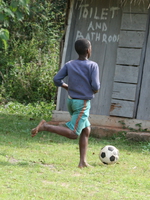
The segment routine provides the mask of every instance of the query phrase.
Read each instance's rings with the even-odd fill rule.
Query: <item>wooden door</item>
[[[132,118],[136,118],[136,112],[138,107],[139,91],[140,86],[141,82],[141,73],[143,66],[145,50],[145,43],[146,45],[145,39],[147,35],[147,29],[148,9],[148,4],[140,4],[142,5],[137,4],[132,6],[129,1],[123,8],[122,19],[121,23],[120,38],[117,52],[117,56],[115,73],[113,86],[113,90],[111,104],[110,115],[113,116],[125,117]],[[145,98],[143,94],[146,84],[143,79],[143,87],[142,91],[140,101],[145,101],[141,99],[141,98]],[[145,69],[145,74],[149,71]],[[149,62],[148,59],[148,53],[147,56],[147,62]],[[146,66],[143,68],[149,68]]]
[[[111,100],[113,84],[114,75],[116,62],[116,57],[119,38],[120,27],[121,17],[121,10],[119,6],[119,0],[78,0],[76,1],[71,1],[72,11],[71,9],[69,20],[69,26],[66,37],[65,48],[62,65],[66,62],[72,59],[77,59],[77,55],[74,49],[74,42],[79,38],[86,38],[91,41],[92,47],[92,55],[90,59],[98,63],[100,70],[100,75],[101,87],[100,91],[96,96],[91,102],[91,114],[109,115]],[[63,111],[67,110],[66,106],[67,92],[62,89],[59,92],[57,104],[57,110],[61,110]]]

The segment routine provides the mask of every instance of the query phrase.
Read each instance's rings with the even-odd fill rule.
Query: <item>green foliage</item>
[[[122,126],[123,129],[129,129],[127,130],[138,132],[136,131],[142,132],[146,132],[149,130],[147,128],[143,129],[142,127],[142,123],[135,124],[135,127],[138,127],[138,129],[132,128],[128,126],[127,127],[124,121],[125,120],[120,120],[122,121],[118,121]]]
[[[143,153],[150,153],[150,143],[148,143],[142,146],[143,149],[142,150]]]
[[[124,121],[122,120],[120,121],[118,121],[122,126],[123,129],[126,129],[126,125]]]
[[[3,112],[5,114],[10,114],[22,116],[29,116],[31,120],[34,120],[34,118],[41,118],[48,119],[50,120],[52,116],[52,110],[54,110],[55,106],[54,102],[53,101],[50,103],[42,102],[32,103],[32,104],[30,103],[26,105],[17,102],[13,102],[11,101],[6,104],[1,105],[0,110],[0,112]]]
[[[31,54],[28,55],[28,51],[26,52],[26,56],[32,58],[32,57],[36,60],[29,62],[25,63],[25,57],[23,60],[22,56],[25,56],[25,51],[20,48],[20,55],[23,54],[13,63],[13,67],[11,67],[12,62],[8,67],[8,70],[6,67],[6,72],[3,77],[3,83],[0,88],[1,94],[7,99],[12,98],[17,100],[22,103],[27,102],[35,102],[40,100],[43,101],[50,101],[55,99],[56,93],[56,88],[53,83],[53,77],[56,72],[58,61],[58,46],[56,46],[53,50],[52,52],[48,52],[42,55],[42,50],[37,50],[33,51],[33,47]],[[26,44],[27,47],[32,46],[30,42],[29,45]],[[21,47],[26,47],[22,45]]]
[[[29,5],[29,0],[13,0],[7,1],[1,0],[0,3],[0,48],[3,48],[3,46],[6,51],[7,47],[7,41],[9,38],[9,33],[8,29],[4,29],[3,27],[4,27],[8,28],[11,20],[14,21],[22,21],[25,13],[29,14],[29,8],[28,3]]]
[[[149,130],[147,128],[145,129],[142,128],[142,123],[135,124],[136,127],[138,127],[138,131],[145,132]]]
[[[8,45],[7,51],[0,50],[0,92],[4,98],[8,99],[14,99],[22,103],[27,103],[39,101],[53,101],[56,97],[56,88],[53,83],[53,77],[58,70],[59,62],[59,43],[64,32],[64,25],[65,15],[66,1],[61,0],[55,1],[49,1],[39,0],[37,1],[31,0],[29,5],[30,15],[25,13],[21,23],[17,20],[9,20],[9,25],[7,29],[9,30],[11,36]],[[15,9],[11,12],[16,12]],[[15,2],[13,7],[15,8]]]
[[[9,31],[6,29],[1,28],[0,31],[0,47],[4,46],[5,51],[7,48],[7,42],[9,38]]]

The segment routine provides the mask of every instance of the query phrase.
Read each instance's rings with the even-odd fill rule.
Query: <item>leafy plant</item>
[[[40,100],[44,100],[49,101],[54,100],[56,95],[56,88],[53,83],[53,78],[55,74],[58,67],[58,63],[59,59],[58,54],[58,48],[56,45],[56,47],[53,51],[55,52],[46,52],[48,53],[42,55],[42,51],[40,50],[36,52],[37,56],[36,55],[37,60],[28,63],[24,63],[24,60],[21,56],[18,60],[18,62],[15,62],[12,68],[9,69],[3,77],[3,83],[1,86],[0,91],[1,89],[1,94],[6,98],[10,97],[19,101],[20,102],[35,102]]]
[[[29,14],[29,8],[28,6],[29,0],[17,0],[19,1],[13,0],[7,1],[1,0],[0,3],[0,20],[1,24],[0,29],[0,48],[2,48],[4,44],[5,51],[7,48],[7,42],[9,38],[9,32],[7,28],[9,27],[11,19],[13,21],[19,20],[17,21],[22,21],[24,14],[25,13]],[[6,27],[5,29],[3,28]]]
[[[7,42],[9,39],[9,31],[7,29],[1,28],[0,31],[0,46],[1,48],[4,44],[4,48],[6,51],[8,44],[7,46]]]
[[[135,129],[128,126],[127,127],[125,123],[122,119],[121,121],[118,121],[122,126],[123,129],[128,129],[128,130],[137,132],[137,131],[141,132],[145,132],[149,130],[147,128],[143,129],[142,127],[142,123],[135,124],[136,127],[138,127],[138,129]]]
[[[9,20],[10,25],[7,29],[9,30],[11,37],[8,43],[7,51],[0,51],[0,92],[3,97],[8,100],[10,99],[14,99],[19,102],[24,103],[36,102],[41,101],[47,101],[49,102],[55,100],[56,96],[56,88],[53,83],[53,78],[57,71],[59,67],[59,43],[63,34],[64,30],[65,11],[66,5],[66,0],[52,1],[47,1],[39,0],[37,1],[31,0],[29,6],[30,11],[30,15],[25,13],[21,23],[16,20]]]
[[[136,127],[138,127],[138,131],[143,132],[147,131],[147,128],[143,129],[142,127],[142,123],[135,124]]]
[[[147,153],[146,152],[150,153],[150,143],[146,144],[141,147],[144,149],[142,149],[143,153]]]
[[[122,120],[120,121],[118,121],[122,126],[123,129],[126,129],[126,125],[124,121]]]
[[[38,102],[33,104],[30,103],[26,105],[16,102],[9,101],[7,104],[2,104],[0,108],[0,112],[2,112],[6,114],[10,114],[17,115],[28,116],[32,119],[31,120],[34,118],[41,118],[48,119],[50,120],[52,116],[52,110],[56,109],[55,108],[55,105],[53,101],[51,101],[51,103],[42,102]]]

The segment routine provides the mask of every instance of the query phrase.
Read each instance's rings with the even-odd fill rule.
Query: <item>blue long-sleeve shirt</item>
[[[55,75],[53,80],[56,86],[62,86],[63,82],[64,83],[63,79],[67,76],[68,76],[68,93],[71,98],[83,99],[84,100],[89,100],[93,98],[94,98],[94,93],[100,89],[99,72],[99,68],[97,63],[89,60],[71,60],[65,64],[63,68],[61,68],[59,72]]]

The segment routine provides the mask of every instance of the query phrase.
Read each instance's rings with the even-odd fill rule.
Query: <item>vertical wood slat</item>
[[[148,120],[150,120],[150,61],[149,57],[150,53],[150,31],[149,33],[147,45],[145,60],[144,64],[142,80],[141,90],[140,95],[138,107],[137,114],[137,119]]]
[[[70,6],[70,10],[68,10],[68,17],[67,28],[65,38],[65,42],[63,52],[61,63],[61,67],[60,65],[61,69],[65,63],[67,49],[68,45],[68,41],[70,32],[71,24],[72,24],[71,20],[72,22],[73,12],[74,0],[70,1],[71,5]],[[56,110],[60,110],[61,105],[64,104],[65,104],[66,98],[66,94],[67,96],[66,92],[64,95],[64,90],[63,92],[61,87],[59,87],[57,91],[57,99]],[[66,110],[66,106],[65,109],[63,110]]]

